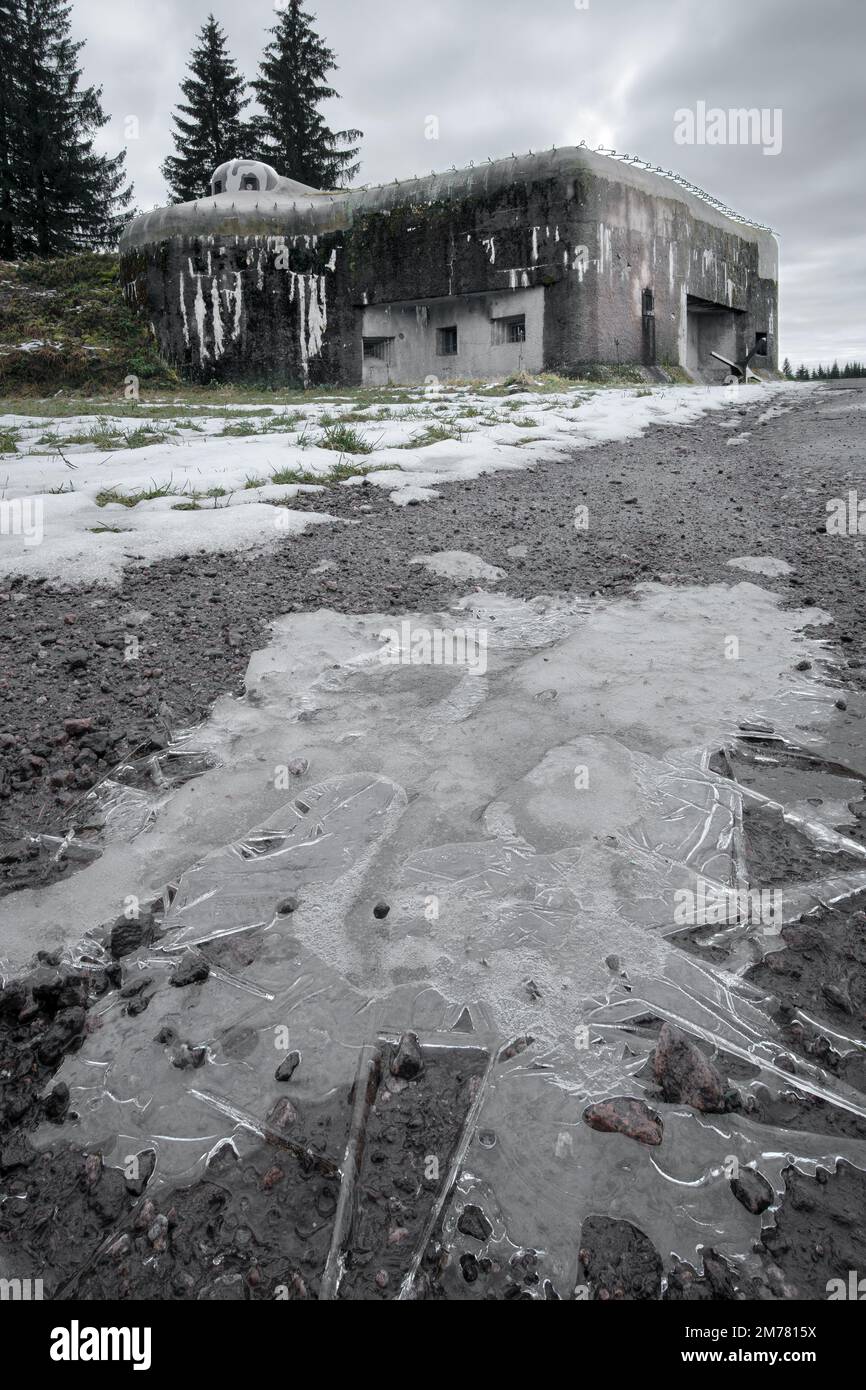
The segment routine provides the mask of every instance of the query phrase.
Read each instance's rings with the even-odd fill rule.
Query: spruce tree
[[[14,152],[17,135],[17,113],[19,109],[18,75],[17,71],[20,40],[17,0],[0,0],[0,69],[3,75],[0,85],[0,259],[13,259],[15,252],[15,167]]]
[[[179,103],[173,118],[176,129],[172,136],[177,152],[164,161],[161,170],[175,202],[189,201],[206,195],[214,169],[227,160],[245,156],[248,129],[241,113],[251,100],[245,96],[246,83],[228,52],[226,35],[211,13],[197,37],[198,46],[193,49],[188,66],[190,75],[180,84],[186,101]]]
[[[783,362],[782,367],[782,373],[785,378],[789,380],[793,379],[793,373],[791,364],[789,359],[786,357]]]
[[[13,0],[3,9],[11,18],[17,50],[12,70],[3,73],[7,88],[6,126],[7,170],[1,195],[7,202],[6,252],[19,256],[54,256],[86,248],[102,249],[115,245],[133,190],[125,185],[125,151],[110,157],[94,151],[94,135],[109,121],[101,106],[101,88],[81,86],[82,71],[78,59],[84,42],[70,39],[71,6],[62,0]]]
[[[328,48],[313,28],[314,16],[302,10],[300,0],[290,0],[278,23],[269,32],[273,37],[264,52],[258,78],[251,82],[263,113],[253,118],[257,157],[274,166],[282,174],[317,188],[334,188],[350,182],[360,167],[357,158],[362,131],[353,129],[331,132],[318,109],[321,103],[339,95],[328,83],[327,74],[337,68],[335,52]]]

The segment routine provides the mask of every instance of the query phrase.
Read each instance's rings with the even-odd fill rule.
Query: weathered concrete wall
[[[149,312],[161,349],[191,377],[284,383],[383,380],[382,365],[363,358],[362,337],[394,337],[390,380],[423,380],[425,376],[491,376],[518,369],[577,372],[588,363],[688,362],[688,295],[735,310],[737,350],[743,354],[762,330],[770,335],[768,365],[776,366],[776,247],[772,236],[731,220],[666,180],[583,150],[564,150],[358,192],[263,199],[251,194],[226,195],[148,214],[132,222],[121,244],[127,292]],[[523,313],[526,307],[526,342],[501,345],[492,342],[490,317]],[[456,322],[460,346],[457,357],[438,356],[435,328]],[[646,290],[652,291],[652,315],[647,314]]]
[[[361,310],[363,339],[387,339],[390,347],[386,360],[364,359],[364,383],[378,384],[419,382],[433,375],[441,379],[504,376],[521,371],[538,372],[544,368],[544,288],[538,288],[511,292],[461,296],[366,307]],[[497,341],[493,325],[499,320],[524,316],[526,340],[511,343]],[[454,325],[457,329],[457,354],[451,357],[439,354],[438,330]]]

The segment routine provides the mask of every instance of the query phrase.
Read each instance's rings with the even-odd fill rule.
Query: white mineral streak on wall
[[[306,385],[308,380],[310,359],[320,354],[327,322],[326,276],[313,273],[289,272],[291,278],[290,301],[294,302],[297,296],[299,345],[303,378]]]
[[[487,253],[489,262],[491,265],[495,265],[496,259],[496,250],[494,237],[483,238],[481,243],[485,246]]]
[[[303,378],[306,386],[309,371],[306,323],[305,277],[295,272],[289,272],[291,277],[290,286],[290,302],[294,302],[297,294],[298,302],[299,336],[299,345]]]
[[[209,355],[206,344],[205,337],[206,308],[202,285],[202,275],[196,275],[196,293],[194,307],[194,311],[199,341],[199,356],[202,363],[206,360]]]
[[[243,298],[243,283],[242,272],[238,271],[235,274],[234,303],[234,312],[232,330],[232,339],[237,339],[241,331],[241,322]]]
[[[532,232],[532,242],[531,259],[533,264],[537,263],[539,257],[538,234],[538,228],[533,225]]]
[[[669,244],[669,265],[668,269],[669,275],[669,290],[673,292],[675,280],[675,244],[672,240]]]
[[[332,251],[327,267],[329,271],[333,272],[336,270],[337,258],[337,248],[335,247]]]
[[[308,313],[308,356],[316,356],[320,354],[327,325],[327,303],[325,275],[310,275],[308,279],[309,300]]]
[[[190,347],[190,340],[189,325],[185,299],[185,290],[184,273],[181,267],[180,273],[179,288],[179,304],[181,316],[184,341],[186,347]]]
[[[211,286],[211,301],[213,324],[214,356],[217,360],[222,356],[224,348],[222,319],[221,315],[220,294],[217,280],[213,278]]]

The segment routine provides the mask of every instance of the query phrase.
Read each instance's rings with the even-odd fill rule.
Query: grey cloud
[[[565,0],[438,0],[434,4],[393,0],[307,0],[341,65],[334,82],[343,99],[326,112],[332,124],[364,129],[362,182],[377,182],[557,144],[607,142],[685,175],[748,216],[770,224],[780,233],[782,256],[781,350],[795,361],[866,355],[863,306],[866,298],[866,246],[861,203],[866,171],[862,67],[866,11],[860,0],[822,0],[821,5],[782,0],[728,0],[723,7],[699,0],[589,0],[588,10]],[[170,115],[195,35],[210,7],[227,30],[239,67],[252,77],[275,10],[266,0],[248,0],[243,6],[216,0],[76,0],[73,15],[76,36],[84,38],[87,77],[102,84],[111,123],[103,138],[106,149],[124,144],[123,116],[138,116],[141,137],[127,146],[138,206],[147,207],[165,200],[159,165],[170,148]],[[708,106],[782,109],[783,151],[769,158],[754,146],[687,146],[674,142],[674,113],[703,99]],[[424,121],[432,114],[440,121],[439,140],[426,140]]]

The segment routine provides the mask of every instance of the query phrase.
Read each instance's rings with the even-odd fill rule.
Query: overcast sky
[[[810,363],[866,356],[866,168],[864,54],[866,50],[865,0],[553,0],[308,0],[322,36],[338,55],[339,69],[332,79],[341,96],[325,113],[333,128],[358,127],[364,131],[360,182],[376,183],[553,145],[602,144],[677,171],[742,213],[772,226],[781,236],[781,356]],[[197,31],[211,9],[228,33],[231,49],[244,75],[253,76],[275,9],[267,0],[73,0],[74,35],[87,41],[83,59],[87,79],[103,85],[105,109],[112,119],[104,134],[103,148],[126,146],[137,206],[146,208],[167,200],[158,164],[171,151],[170,116]],[[781,150],[767,155],[760,144],[682,144],[675,141],[676,113],[701,102],[709,109],[756,108],[781,112]],[[139,139],[125,141],[123,120],[132,115],[141,123]],[[429,116],[439,118],[439,140],[425,138]],[[779,145],[778,117],[767,142]]]

